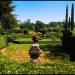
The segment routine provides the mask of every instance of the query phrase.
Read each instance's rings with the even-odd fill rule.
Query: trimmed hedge
[[[7,46],[9,42],[14,42],[15,38],[14,36],[10,35],[2,35],[4,36],[0,36],[0,49],[1,49]]]
[[[6,43],[6,36],[0,36],[0,49],[4,48],[4,46],[5,48],[7,44]]]

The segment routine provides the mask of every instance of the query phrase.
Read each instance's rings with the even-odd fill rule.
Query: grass
[[[75,74],[75,62],[73,63],[69,61],[69,63],[55,64],[49,64],[47,63],[42,65],[38,64],[40,65],[28,63],[22,62],[16,62],[12,61],[7,58],[3,56],[1,56],[0,59],[0,74]]]
[[[7,48],[9,50],[23,50],[21,49],[29,50],[31,46],[31,44],[13,44],[11,42]]]
[[[8,48],[6,49],[11,51],[12,49],[12,51],[19,50],[23,50],[21,49],[25,50],[29,50],[31,47],[31,38],[22,38],[15,40],[23,43],[20,44],[10,43],[9,44],[6,48]]]
[[[29,50],[31,48],[32,44],[32,39],[30,38],[22,38],[15,40],[21,42],[21,44],[16,44],[12,43],[11,42],[7,48],[9,50],[20,50],[24,49]],[[56,44],[60,44],[60,40],[55,41],[55,43],[55,44],[54,43],[54,42],[52,42],[52,39],[43,39],[39,41],[39,44],[42,49],[46,50],[47,50],[50,44],[51,45],[53,43],[53,45],[55,45]],[[46,49],[46,48],[47,48],[47,49]]]
[[[20,38],[16,40],[22,43],[21,44],[9,43],[9,45],[6,47],[6,53],[7,53],[7,56],[10,52],[15,52],[15,51],[26,51],[26,50],[29,50],[31,47],[32,46],[32,41],[31,38]],[[45,39],[42,39],[39,41],[40,48],[44,51],[48,51],[54,55],[55,55],[55,56],[58,55],[59,57],[60,51],[58,51],[56,50],[54,51],[52,49],[55,49],[57,46],[60,45],[61,41],[55,41],[53,42],[52,39],[48,39],[48,38],[47,39],[45,38]],[[52,51],[51,50],[52,50]]]
[[[59,40],[52,41],[52,39],[48,39],[44,38],[46,39],[41,39],[39,43],[40,46],[43,50],[51,52],[49,53],[51,54],[47,57],[54,59],[53,60],[57,62],[55,63],[50,63],[52,64],[48,63],[42,64],[37,65],[39,64],[33,64],[29,62],[26,62],[28,63],[22,61],[18,62],[8,59],[10,58],[3,55],[0,56],[0,74],[75,74],[75,62],[73,62],[69,61],[68,57],[67,55],[62,53],[59,47],[61,43],[61,41]],[[16,40],[22,42],[21,44],[9,43],[9,44],[6,48],[6,52],[9,53],[7,52],[11,52],[19,50],[28,50],[30,49],[32,45],[32,41],[31,38],[20,38]]]

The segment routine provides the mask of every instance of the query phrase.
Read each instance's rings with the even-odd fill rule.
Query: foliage
[[[28,29],[24,29],[24,35],[27,35],[29,30]]]
[[[6,39],[7,43],[9,42],[13,42],[15,39],[15,37],[11,35],[6,35]]]
[[[23,22],[20,24],[20,29],[26,29],[30,30],[35,31],[35,28],[34,23],[32,23],[31,24],[30,19],[26,19],[28,20]]]
[[[63,30],[67,31],[68,29],[68,4],[66,7],[66,19],[64,28],[66,28]]]
[[[35,25],[35,29],[37,33],[38,32],[45,28],[45,24],[44,23],[40,21],[36,21]]]
[[[13,11],[14,7],[12,4],[12,1],[0,1],[0,21],[2,24],[3,29],[5,29],[5,30],[14,28],[14,25],[18,24],[17,23],[17,22],[14,15],[11,13]]]
[[[66,19],[65,28],[63,34],[62,41],[62,45],[63,51],[68,53],[70,56],[72,60],[72,62],[75,58],[74,53],[75,53],[74,48],[75,50],[74,44],[75,46],[75,36],[73,35],[75,35],[74,31],[75,33],[74,28],[74,4],[72,3],[71,16],[71,24],[70,21],[70,17],[69,19],[69,23],[68,20],[68,5],[66,8]],[[67,24],[67,22],[68,22],[68,23]]]
[[[75,29],[74,28],[74,4],[72,2],[71,14],[71,30]]]
[[[72,34],[72,36],[75,36],[75,30],[70,31]]]
[[[61,64],[48,64],[48,63],[41,65],[39,65],[35,64],[37,65],[30,63],[26,62],[28,63],[22,62],[16,62],[12,61],[7,58],[3,56],[1,56],[0,59],[0,74],[75,74],[75,63],[67,62],[66,64],[65,62]]]
[[[6,47],[7,46],[6,41],[6,37],[4,36],[0,36],[0,49]]]
[[[3,35],[4,35],[4,31],[1,27],[0,29],[0,34]]]
[[[36,34],[34,31],[28,31],[29,36],[31,36],[31,37]]]

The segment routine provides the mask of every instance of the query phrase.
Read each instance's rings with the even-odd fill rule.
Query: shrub
[[[36,34],[34,31],[29,31],[28,34],[30,36],[32,36]]]
[[[17,37],[15,33],[11,33],[11,34],[14,38],[18,38]]]
[[[6,40],[5,36],[0,36],[0,49],[6,47],[7,46],[6,41]]]
[[[75,37],[75,30],[73,30],[71,32],[73,37],[74,35]]]
[[[3,35],[4,35],[4,32],[2,28],[0,28],[0,34]]]
[[[15,39],[15,37],[11,35],[6,35],[6,42],[8,45],[8,42],[13,42]]]

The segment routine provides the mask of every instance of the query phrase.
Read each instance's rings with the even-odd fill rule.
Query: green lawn
[[[30,38],[22,38],[15,40],[23,43],[19,44],[10,43],[8,47],[7,48],[7,49],[12,50],[17,50],[24,49],[29,50],[31,48],[32,44],[32,39]],[[54,42],[52,42],[52,39],[41,39],[39,42],[40,49],[41,48],[45,50],[49,48],[46,48],[50,46],[48,45],[51,45],[53,43],[53,45],[58,44],[60,44],[61,41],[60,40],[56,40],[54,44]]]
[[[11,74],[9,73],[14,74],[75,74],[75,62],[73,62],[69,61],[69,58],[68,60],[67,55],[63,55],[65,54],[61,53],[60,48],[58,52],[57,48],[61,45],[61,41],[58,39],[54,41],[51,40],[53,39],[48,39],[48,38],[46,39],[41,39],[39,43],[40,47],[41,48],[46,51],[50,51],[53,55],[52,56],[55,58],[51,58],[55,61],[55,60],[58,62],[51,64],[53,63],[49,64],[47,63],[40,65],[42,64],[37,65],[39,64],[34,65],[36,64],[32,64],[28,62],[29,63],[23,62],[16,62],[12,60],[8,59],[10,58],[3,55],[0,56],[0,74]],[[7,47],[6,46],[7,52],[11,51],[10,52],[17,50],[28,50],[30,49],[32,45],[32,41],[31,38],[20,38],[16,40],[21,42],[23,43],[19,44],[9,43]],[[52,53],[51,49],[55,49]],[[1,40],[3,37],[0,37]],[[51,57],[51,54],[50,55],[49,57]],[[65,57],[63,56],[67,56]]]
[[[7,58],[3,56],[0,56],[0,74],[75,74],[75,62],[71,63],[73,62],[66,62],[65,64],[65,62],[61,64],[47,64],[49,63],[41,65],[39,64],[40,65],[35,64],[37,65],[34,64],[22,62],[16,62],[12,61]]]

